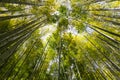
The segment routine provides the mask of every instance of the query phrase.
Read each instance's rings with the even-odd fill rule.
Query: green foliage
[[[9,31],[9,25],[10,21],[8,20],[6,21],[0,22],[0,32],[1,34],[5,32]]]
[[[66,6],[61,5],[59,9],[60,14],[63,16],[67,15],[67,10]]]
[[[58,26],[60,27],[64,26],[65,30],[68,26],[68,19],[64,18],[66,17],[61,17],[59,20]]]
[[[120,18],[119,13],[120,1],[112,0],[61,0],[35,0],[2,0],[0,3],[0,61],[0,79],[3,80],[105,80],[120,80],[120,54],[119,56],[120,50],[120,31],[119,24]]]

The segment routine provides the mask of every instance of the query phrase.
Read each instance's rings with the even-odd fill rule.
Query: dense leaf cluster
[[[0,80],[119,80],[120,78],[120,20],[120,0],[0,0]]]

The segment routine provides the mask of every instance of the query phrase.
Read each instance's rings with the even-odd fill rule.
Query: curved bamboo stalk
[[[101,38],[101,37],[98,36],[98,38],[102,41],[103,41],[109,45],[115,48],[115,49],[120,50],[118,49],[120,48],[115,45],[111,43],[106,40]]]
[[[31,21],[26,24],[24,24],[18,27],[13,30],[8,32],[1,35],[0,36],[0,42],[6,40],[4,39],[8,39],[9,37],[13,37],[11,36],[18,34],[16,33],[21,33],[22,28],[23,30],[27,28],[31,25],[33,24],[41,18],[44,16],[41,17]]]
[[[104,1],[107,3],[108,3],[116,1],[119,1],[117,0],[112,1],[112,0],[107,1],[105,0],[99,0],[101,1],[97,0],[92,0],[92,1],[81,5],[85,6],[88,5],[92,5],[92,4]]]
[[[34,24],[29,27],[24,29],[24,27],[22,31],[21,30],[19,31],[15,34],[14,33],[12,37],[12,35],[7,37],[8,38],[3,39],[5,40],[3,41],[1,42],[0,49],[2,48],[6,48],[4,47],[2,47],[7,45],[8,45],[8,46],[12,44],[13,43],[15,43],[13,42],[17,40],[23,35],[24,37],[24,33],[25,34],[32,30],[32,28],[33,30],[35,26],[39,24],[40,24],[40,22],[42,23],[42,22],[46,21],[44,20],[39,22],[38,22],[35,24]],[[7,39],[6,41],[5,39]],[[9,39],[9,37],[10,37],[10,38]]]
[[[21,17],[30,16],[34,14],[22,14],[20,15],[8,16],[2,16],[0,17],[0,21],[8,20]]]
[[[107,22],[111,23],[115,25],[118,25],[119,27],[120,23],[119,22],[111,21],[113,20],[101,19]]]
[[[116,40],[113,38],[112,38],[109,36],[100,32],[94,28],[93,27],[89,27],[99,33],[101,35],[105,37],[113,42],[117,44],[120,44],[120,42]]]
[[[31,8],[24,8],[26,9],[21,9],[17,10],[13,9],[14,10],[0,10],[0,14],[12,13],[13,12],[23,11]]]
[[[118,15],[109,15],[97,14],[93,14],[94,16],[103,17],[111,18],[120,19],[120,16]]]
[[[118,9],[114,8],[115,9],[107,8],[101,8],[97,9],[89,9],[85,10],[87,9],[83,9],[80,11],[110,11],[119,12],[120,11],[119,7]]]
[[[88,25],[91,25],[93,27],[103,31],[113,35],[119,37],[120,37],[120,34],[115,33],[111,31],[104,29],[94,25],[90,24]]]
[[[20,35],[21,36],[16,36],[19,37],[15,39],[10,41],[7,41],[6,44],[5,44],[1,47],[1,51],[0,52],[2,51],[2,52],[1,56],[2,54],[5,55],[4,52],[7,48],[8,46],[9,48],[11,44],[12,45],[14,42],[15,41],[19,40],[23,35],[23,38],[26,34],[34,30],[36,27],[35,27],[31,28],[31,29],[26,31],[25,33]],[[42,23],[43,22],[40,23],[38,23],[34,25],[34,26]],[[43,20],[44,23],[45,20]],[[4,47],[3,48],[3,46],[4,46]],[[7,53],[6,52],[6,54],[7,54]]]
[[[5,0],[1,0],[0,3],[8,3],[21,5],[25,5],[36,6],[43,6],[43,4],[37,4],[29,2],[16,1]]]

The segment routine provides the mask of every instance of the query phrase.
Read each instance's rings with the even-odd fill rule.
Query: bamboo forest
[[[0,80],[120,80],[120,0],[0,0]]]

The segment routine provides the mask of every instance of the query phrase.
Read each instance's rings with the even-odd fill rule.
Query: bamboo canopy
[[[120,0],[0,0],[0,80],[120,80]]]

